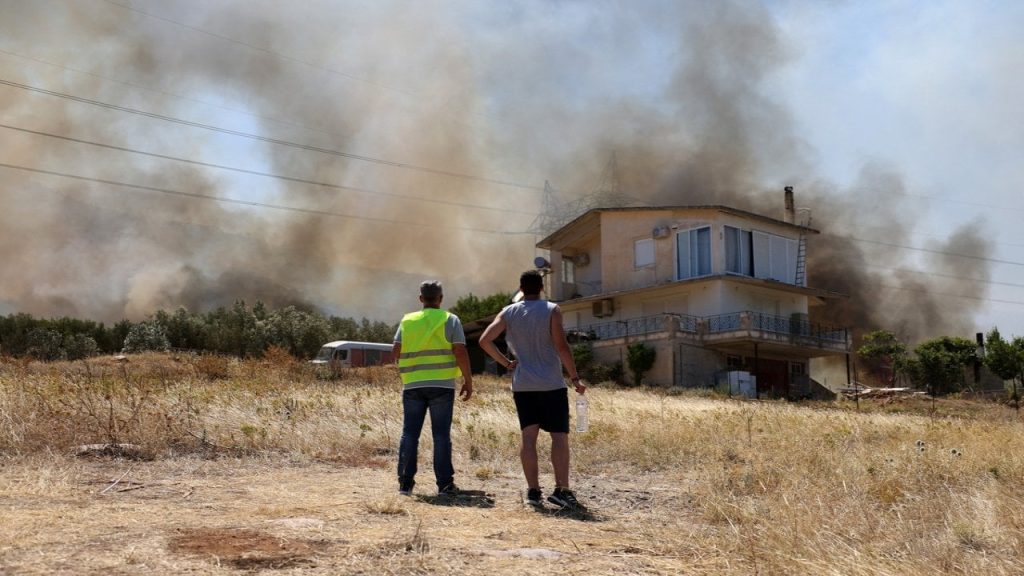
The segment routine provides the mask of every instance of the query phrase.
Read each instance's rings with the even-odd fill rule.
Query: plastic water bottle
[[[576,419],[576,431],[581,433],[587,431],[589,426],[588,417],[588,401],[584,394],[578,394],[575,401]]]

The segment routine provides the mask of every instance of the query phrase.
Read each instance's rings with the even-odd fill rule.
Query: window
[[[753,276],[752,239],[751,231],[725,226],[726,272],[748,276]]]
[[[561,259],[562,265],[562,282],[571,284],[575,283],[575,264],[571,259],[564,257]]]
[[[728,355],[726,364],[728,369],[733,370],[738,370],[742,368],[743,364],[741,356],[735,355]]]
[[[753,275],[758,278],[777,280],[783,282],[794,284],[796,279],[796,256],[798,244],[796,240],[762,232],[754,231],[752,235],[753,259]]]
[[[806,364],[799,362],[790,362],[791,374],[793,376],[801,376],[806,375]]]
[[[677,279],[684,279],[711,275],[711,227],[703,227],[679,232],[676,237],[677,243]]]
[[[640,239],[634,242],[634,268],[640,268],[653,265],[655,262],[655,249],[654,240],[650,238]]]

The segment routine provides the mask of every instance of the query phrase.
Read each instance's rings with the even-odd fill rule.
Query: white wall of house
[[[709,316],[723,313],[723,307],[721,288],[720,289],[721,281],[716,282],[696,284],[690,295],[689,301],[690,305],[688,314],[695,316]]]
[[[808,301],[806,296],[762,288],[731,283],[721,283],[721,310],[725,313],[743,311],[752,311],[775,315],[788,317],[794,314],[808,314]]]

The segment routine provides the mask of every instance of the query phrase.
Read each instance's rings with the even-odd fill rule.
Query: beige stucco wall
[[[758,287],[722,283],[720,287],[720,309],[727,312],[746,311],[752,311],[788,317],[795,313],[808,314],[808,301],[806,296]]]
[[[629,343],[640,341],[655,349],[656,354],[654,365],[651,370],[643,374],[643,384],[654,386],[673,386],[673,376],[674,364],[672,343],[664,338],[647,339],[640,337],[630,337]],[[622,337],[614,340],[599,343],[594,345],[594,358],[596,363],[610,365],[618,362],[622,363],[625,378],[627,382],[633,383],[633,374],[629,371],[627,354],[626,349],[628,344]]]
[[[602,250],[601,239],[596,230],[572,241],[571,245],[562,250],[551,250],[550,255],[550,261],[552,265],[552,272],[548,282],[548,286],[553,300],[566,300],[577,294],[584,296],[599,294],[605,291],[602,282],[602,271],[604,267],[604,255]],[[582,266],[574,266],[575,283],[567,284],[563,282],[562,258],[570,259],[577,254],[587,254],[590,263]]]
[[[724,358],[722,354],[685,341],[662,338],[647,339],[631,337],[630,343],[640,341],[655,349],[656,353],[655,363],[652,369],[643,375],[643,384],[655,386],[709,387],[715,385],[715,374],[722,370],[724,365]],[[626,380],[633,384],[633,375],[629,373],[626,349],[627,344],[622,338],[614,341],[595,344],[594,355],[596,363],[610,365],[621,360]]]
[[[658,227],[686,229],[711,224],[716,211],[710,210],[696,210],[685,213],[668,210],[652,210],[648,211],[607,212],[601,213],[601,245],[603,249],[602,283],[606,292],[634,289],[675,280],[675,234],[671,232],[664,238],[654,239],[655,261],[653,265],[638,268],[634,266],[634,243],[638,240],[652,238],[652,231]]]

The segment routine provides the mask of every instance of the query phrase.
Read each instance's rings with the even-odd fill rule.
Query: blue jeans
[[[412,482],[417,472],[418,444],[420,435],[426,415],[429,409],[433,442],[433,465],[436,483],[439,489],[453,483],[452,447],[450,434],[455,394],[455,389],[432,387],[402,390],[404,421],[399,450],[398,477],[400,482]]]

